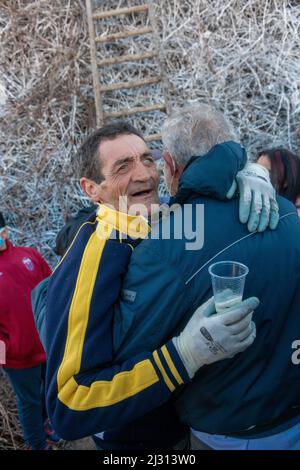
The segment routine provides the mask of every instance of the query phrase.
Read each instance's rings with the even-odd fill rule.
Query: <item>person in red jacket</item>
[[[19,418],[25,442],[28,448],[36,450],[48,449],[47,435],[44,428],[44,401],[42,391],[42,381],[43,369],[46,359],[45,353],[35,326],[31,304],[31,291],[38,283],[51,274],[51,269],[38,251],[32,248],[15,246],[8,240],[8,231],[2,214],[0,212],[0,332],[1,356],[0,365],[8,376],[16,395]]]

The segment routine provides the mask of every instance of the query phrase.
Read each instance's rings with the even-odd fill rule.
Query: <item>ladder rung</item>
[[[119,39],[126,38],[128,37],[141,35],[153,32],[153,29],[150,27],[145,27],[143,28],[139,28],[131,31],[127,31],[113,34],[104,36],[99,36],[95,37],[95,42],[97,43],[101,43],[113,41]]]
[[[141,5],[139,6],[135,6],[126,8],[122,8],[113,10],[95,12],[92,16],[94,20],[107,18],[109,17],[138,12],[143,12],[148,10],[148,5]]]
[[[120,64],[120,63],[137,61],[145,59],[150,59],[155,57],[159,54],[156,52],[146,52],[148,53],[140,54],[132,54],[121,56],[114,57],[102,60],[97,63],[98,67],[102,67],[108,65]]]
[[[153,135],[149,135],[145,137],[145,141],[148,142],[157,140],[161,140],[162,137],[161,134],[151,134]]]
[[[131,82],[121,82],[114,84],[99,87],[101,92],[117,90],[123,89],[127,89],[141,87],[149,84],[153,84],[157,83],[161,81],[161,77],[155,77],[143,80],[139,80]]]
[[[163,104],[154,104],[156,105],[142,106],[144,107],[126,108],[122,109],[118,111],[114,112],[105,113],[105,117],[114,117],[112,118],[118,117],[135,114],[137,113],[146,112],[157,110],[162,110],[166,109],[165,105]]]

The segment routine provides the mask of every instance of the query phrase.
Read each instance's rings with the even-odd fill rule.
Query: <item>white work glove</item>
[[[251,322],[253,311],[259,305],[259,301],[256,297],[249,298],[231,308],[226,309],[221,313],[215,314],[215,306],[213,297],[195,311],[193,315],[180,335],[172,339],[176,349],[191,379],[201,366],[232,357],[236,354],[242,352],[252,344],[256,335],[256,330],[254,322]]]
[[[240,196],[239,215],[240,222],[244,223],[248,222],[247,227],[250,232],[256,231],[262,232],[269,226],[270,229],[275,229],[279,220],[278,204],[277,203],[275,190],[270,181],[269,171],[260,164],[247,162],[243,170],[238,172],[236,178],[226,196],[229,200],[233,197],[238,187]]]

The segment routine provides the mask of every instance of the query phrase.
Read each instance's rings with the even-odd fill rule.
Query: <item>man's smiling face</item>
[[[123,134],[112,140],[105,139],[99,146],[99,158],[103,180],[99,185],[99,202],[106,203],[114,206],[115,209],[124,211],[124,206],[122,206],[122,197],[127,196],[127,209],[129,210],[132,205],[139,204],[146,206],[149,216],[151,211],[151,204],[159,204],[158,191],[159,175],[150,151],[145,142],[139,136],[132,134]]]

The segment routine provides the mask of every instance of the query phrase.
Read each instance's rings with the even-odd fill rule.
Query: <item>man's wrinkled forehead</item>
[[[125,134],[119,136],[112,140],[106,139],[102,141],[99,148],[100,154],[100,159],[103,166],[107,164],[113,165],[115,161],[124,159],[130,157],[137,157],[145,153],[149,152],[149,149],[144,141],[139,136],[132,134]]]

